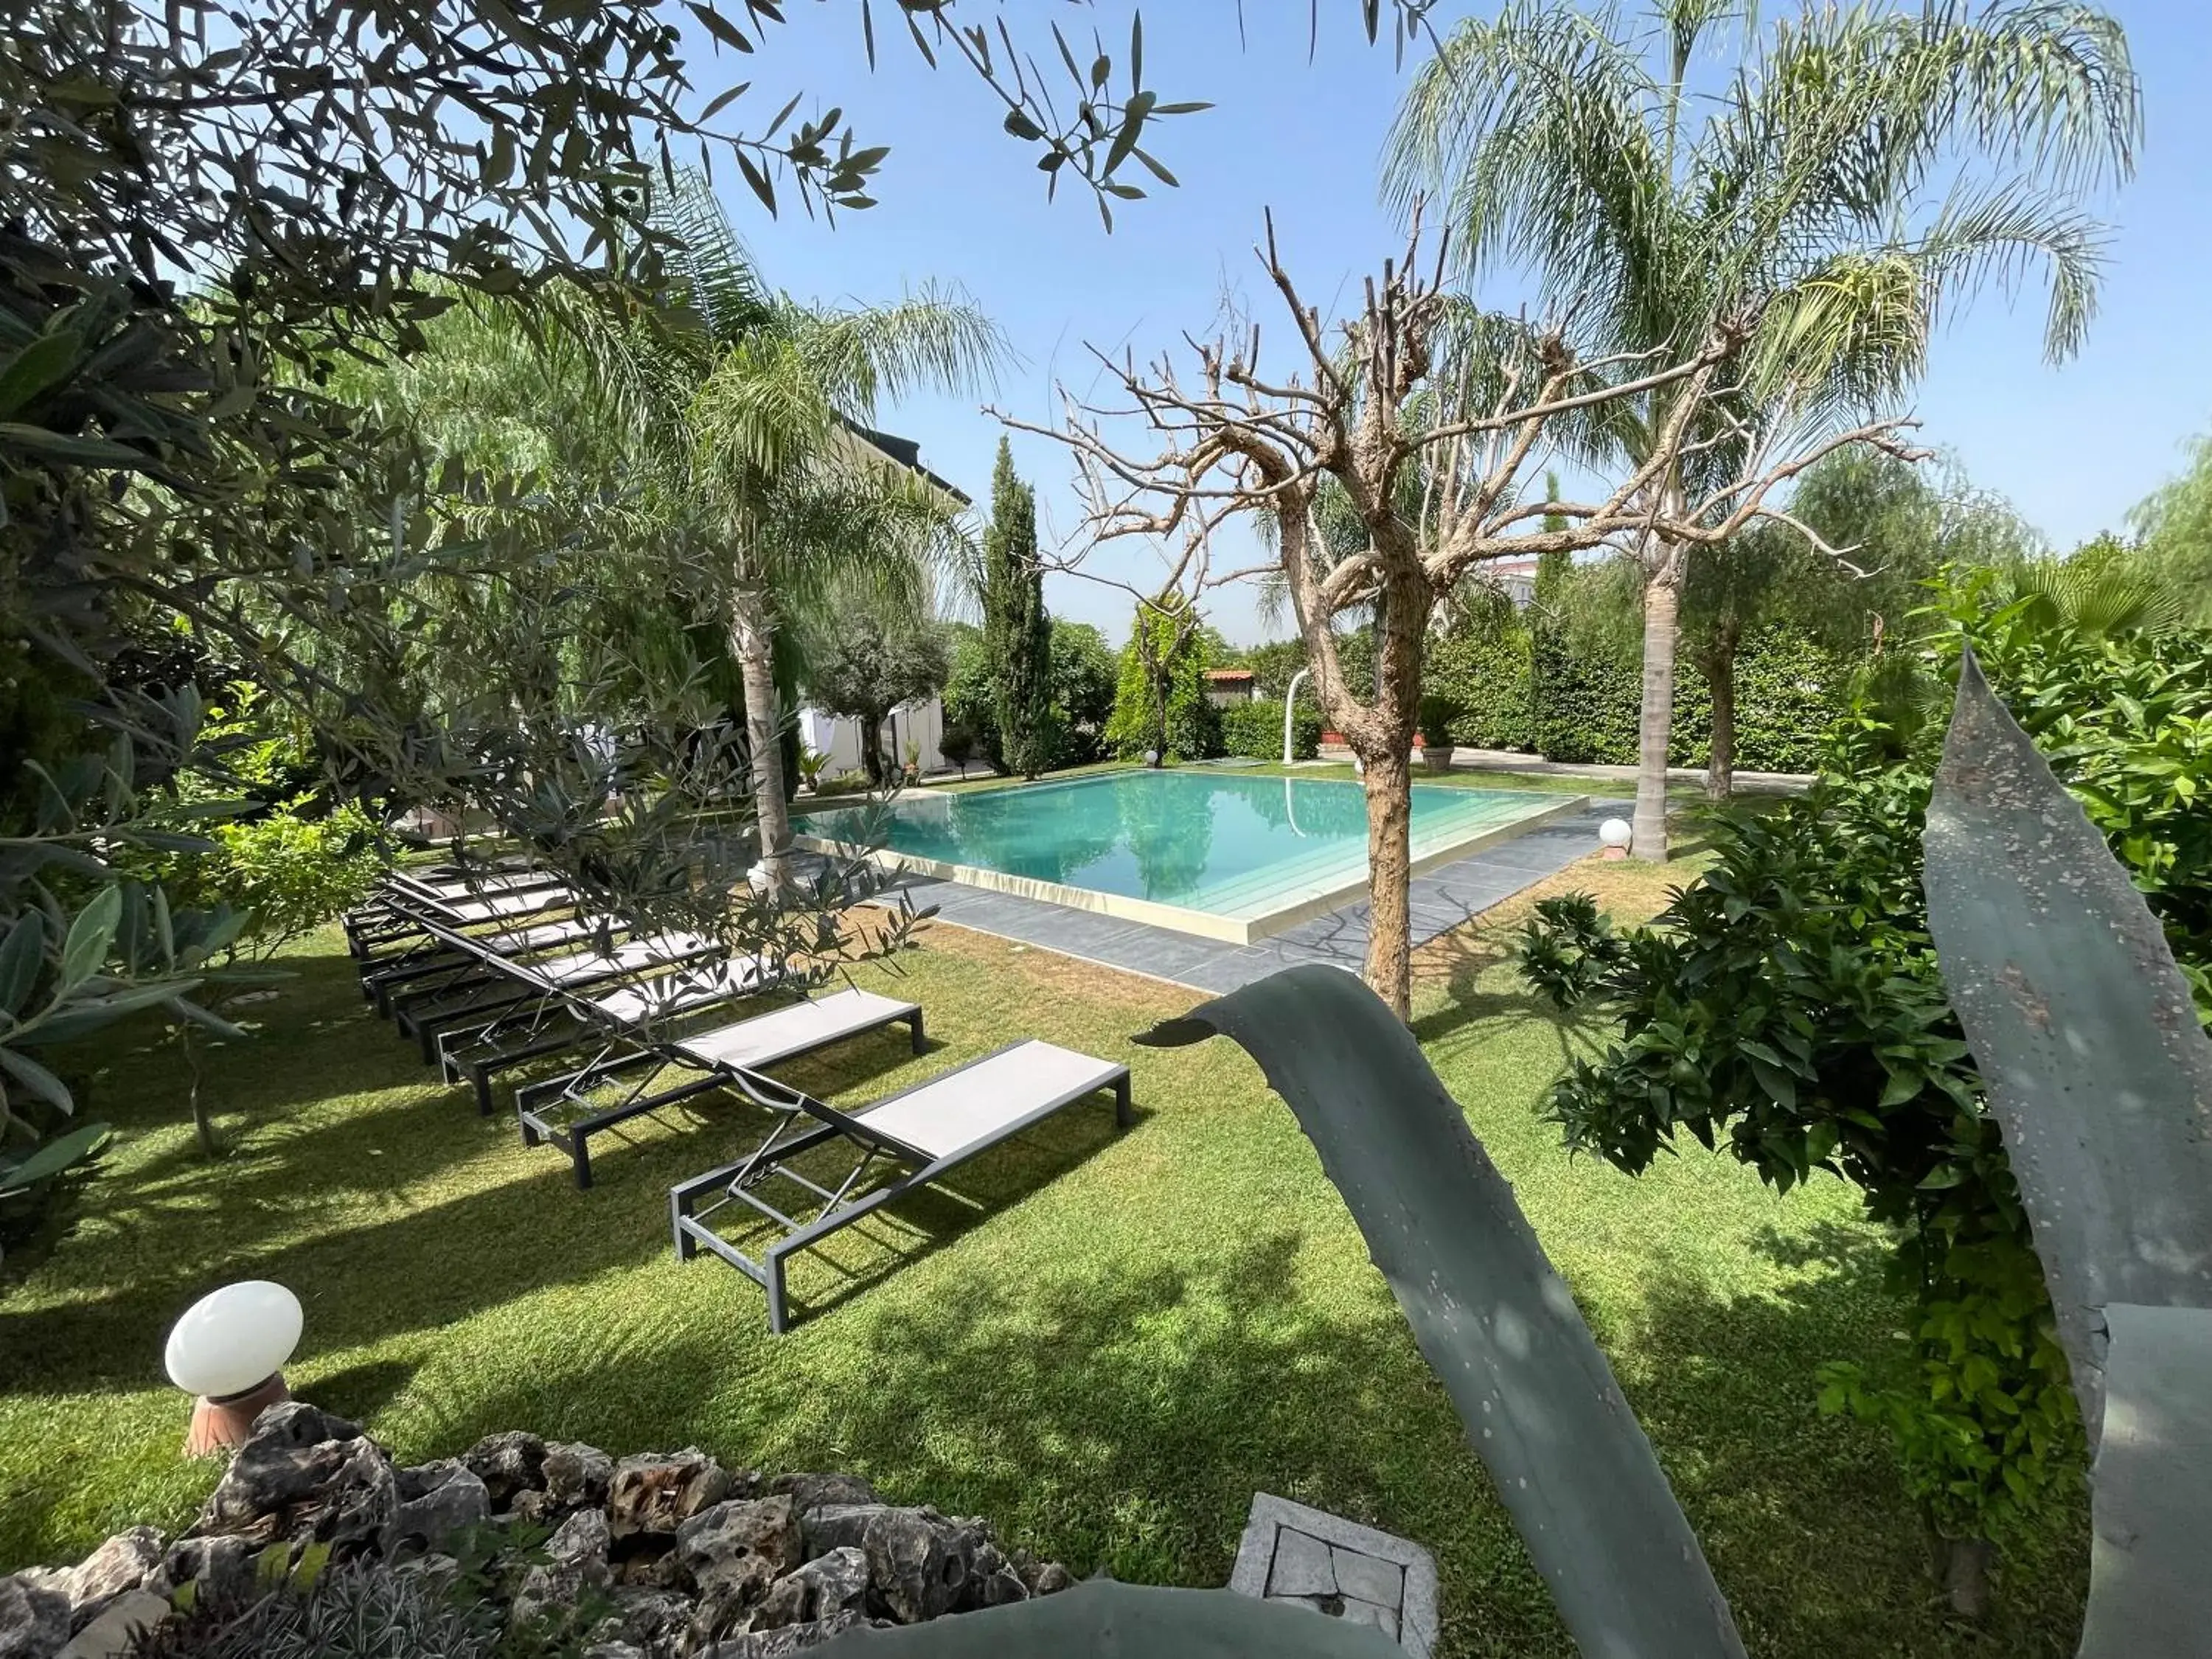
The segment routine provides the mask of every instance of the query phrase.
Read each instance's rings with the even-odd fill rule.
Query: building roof
[[[1209,680],[1230,681],[1249,680],[1255,678],[1252,671],[1238,668],[1223,668],[1205,670],[1205,678]]]
[[[956,500],[963,507],[973,506],[972,498],[921,462],[919,442],[872,428],[839,416],[839,419],[856,434],[892,461],[918,474]]]

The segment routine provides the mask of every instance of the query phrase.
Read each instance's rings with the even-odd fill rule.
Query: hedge
[[[1533,752],[1559,763],[1636,763],[1641,690],[1641,663],[1607,653],[1577,653],[1559,629],[1513,627],[1449,634],[1431,642],[1424,691],[1425,707],[1448,712],[1447,731],[1454,744]],[[1736,767],[1741,769],[1800,772],[1812,770],[1828,731],[1847,709],[1849,665],[1795,633],[1777,631],[1747,639],[1736,659]],[[1711,700],[1705,678],[1686,652],[1678,656],[1670,762],[1680,766],[1703,766],[1710,759]]]
[[[1257,701],[1228,706],[1221,710],[1219,730],[1225,754],[1263,760],[1280,760],[1282,750],[1284,705],[1279,701]],[[1301,702],[1292,720],[1292,756],[1299,760],[1316,757],[1323,724],[1320,713]]]

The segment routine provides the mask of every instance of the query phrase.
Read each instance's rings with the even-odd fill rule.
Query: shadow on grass
[[[1008,1535],[1091,1571],[1142,1582],[1223,1583],[1253,1492],[1271,1491],[1413,1537],[1439,1553],[1447,1600],[1446,1651],[1518,1656],[1571,1653],[1543,1588],[1407,1328],[1380,1294],[1328,1308],[1300,1290],[1300,1233],[1272,1228],[1211,1247],[1200,1258],[1070,1275],[1047,1264],[958,1275],[925,1304],[904,1303],[866,1327],[865,1383],[828,1403],[823,1437],[902,1499],[990,1515]],[[1623,1383],[1730,1596],[1753,1651],[1833,1655],[2063,1652],[2050,1634],[2078,1616],[2079,1583],[2048,1569],[2064,1545],[2010,1575],[2015,1601],[1981,1633],[1950,1627],[1926,1576],[1918,1528],[1881,1436],[1816,1414],[1812,1371],[1822,1360],[1859,1352],[1894,1306],[1882,1289],[1878,1246],[1778,1297],[1723,1297],[1693,1279],[1661,1284],[1612,1346]]]

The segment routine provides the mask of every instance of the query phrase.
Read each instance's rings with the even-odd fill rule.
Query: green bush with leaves
[[[1425,703],[1432,698],[1451,710],[1443,735],[1457,745],[1529,752],[1534,743],[1530,638],[1516,620],[1504,627],[1456,627],[1431,641],[1424,671]]]
[[[1262,760],[1279,760],[1283,757],[1284,708],[1280,701],[1255,701],[1230,705],[1219,711],[1222,750],[1230,755]],[[1303,760],[1316,758],[1323,722],[1319,711],[1301,704],[1291,719],[1291,758]]]
[[[1971,1601],[1975,1552],[2016,1534],[2078,1483],[2080,1428],[2018,1192],[1939,973],[1923,893],[1921,837],[1935,763],[1936,722],[1910,726],[1865,701],[1835,737],[1814,790],[1762,815],[1717,814],[1714,865],[1650,927],[1613,933],[1587,901],[1543,904],[1523,943],[1523,973],[1559,1006],[1590,1008],[1620,1022],[1620,1037],[1598,1062],[1578,1062],[1557,1088],[1552,1106],[1571,1143],[1636,1174],[1685,1133],[1711,1149],[1722,1145],[1783,1191],[1825,1170],[1860,1187],[1870,1217],[1898,1229],[1897,1277],[1917,1301],[1910,1370],[1884,1376],[1839,1364],[1821,1373],[1822,1405],[1885,1425],[1894,1435],[1910,1487],[1954,1550]],[[2212,900],[2212,847],[2186,805],[2201,787],[2212,705],[2212,657],[2193,635],[2091,636],[2039,622],[2028,601],[1993,608],[1987,580],[1967,573],[1942,592],[1921,669],[1929,690],[1954,679],[1967,645],[2157,914],[2206,1011],[2206,907]]]
[[[1170,762],[1210,758],[1222,752],[1219,713],[1207,696],[1205,671],[1211,664],[1206,632],[1194,617],[1172,610],[1172,599],[1142,606],[1120,659],[1113,709],[1103,737],[1109,750],[1121,759],[1136,759],[1152,750]]]
[[[1641,672],[1633,649],[1595,629],[1516,613],[1501,599],[1495,612],[1478,609],[1431,641],[1424,674],[1425,702],[1443,713],[1446,735],[1456,744],[1537,753],[1557,763],[1635,763]],[[1736,765],[1749,769],[1802,773],[1814,770],[1832,726],[1850,706],[1850,665],[1799,632],[1778,626],[1746,637],[1736,658]],[[1711,756],[1711,693],[1692,662],[1679,664],[1670,760],[1676,765],[1704,765]]]

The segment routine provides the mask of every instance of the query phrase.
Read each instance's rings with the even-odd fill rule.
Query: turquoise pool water
[[[1194,769],[1121,771],[1061,782],[966,793],[922,791],[901,796],[888,808],[845,808],[809,813],[795,826],[801,836],[854,844],[878,844],[912,856],[1249,921],[1365,880],[1364,794],[1356,783]],[[1412,789],[1412,849],[1415,860],[1558,806],[1557,796],[1418,785]]]

